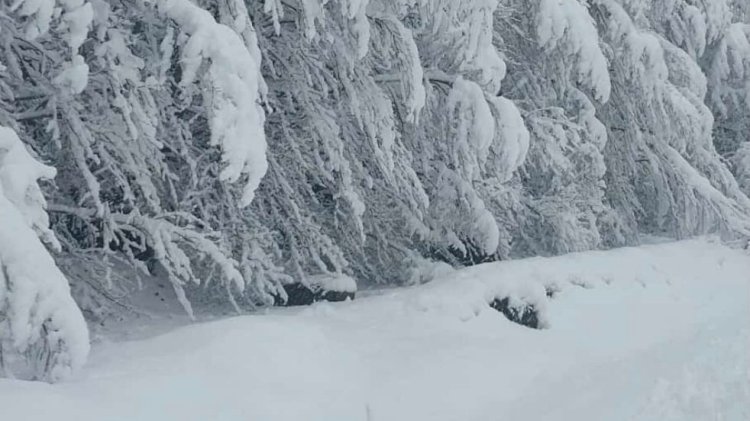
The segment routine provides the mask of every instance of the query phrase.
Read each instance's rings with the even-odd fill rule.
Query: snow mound
[[[326,291],[349,292],[357,292],[357,285],[355,279],[343,274],[322,274],[308,277],[308,281],[311,286],[317,290]]]
[[[534,306],[543,327],[553,322],[548,319],[547,310],[550,302],[558,293],[571,288],[589,289],[606,287],[614,283],[622,285],[640,285],[644,288],[665,284],[711,279],[719,276],[724,264],[717,266],[717,262],[726,262],[728,249],[713,239],[702,239],[684,242],[578,253],[552,258],[539,257],[478,265],[450,274],[424,286],[413,298],[413,305],[422,311],[436,311],[451,315],[461,320],[467,320],[478,316],[496,299],[508,298],[512,301]]]

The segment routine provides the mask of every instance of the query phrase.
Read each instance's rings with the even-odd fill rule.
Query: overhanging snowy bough
[[[48,227],[45,201],[37,184],[38,179],[55,177],[55,170],[39,163],[31,157],[13,130],[0,126],[0,237],[0,374],[52,381],[60,380],[84,363],[89,350],[88,331],[82,315],[71,296],[67,281],[42,243],[47,243],[52,249],[59,249],[60,245]]]

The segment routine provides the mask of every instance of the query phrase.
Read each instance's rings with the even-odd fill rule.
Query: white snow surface
[[[704,238],[682,242],[481,265],[451,273],[426,285],[380,293],[350,302],[289,309],[186,326],[155,337],[122,341],[104,340],[94,346],[89,364],[70,381],[53,385],[0,379],[0,411],[2,419],[109,420],[694,420],[750,420],[750,255]],[[538,331],[514,324],[486,304],[499,293],[538,305],[547,327]],[[545,289],[556,290],[552,298],[546,298]]]
[[[348,292],[357,292],[357,285],[354,279],[344,274],[323,274],[321,275],[316,275],[308,277],[307,281],[308,281],[310,285],[325,291]]]

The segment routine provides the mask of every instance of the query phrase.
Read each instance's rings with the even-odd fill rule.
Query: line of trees
[[[186,312],[193,316],[195,302],[246,311],[284,298],[283,284],[306,281],[311,275],[345,273],[366,284],[400,284],[425,280],[417,271],[437,261],[457,266],[495,260],[637,244],[643,234],[680,238],[714,232],[729,238],[750,238],[750,3],[738,0],[14,0],[0,4],[0,368],[25,367],[30,376],[54,381],[82,363],[89,346],[84,323],[70,296],[66,276],[78,305],[92,317],[101,317],[119,296],[126,296],[139,272],[167,278]]]

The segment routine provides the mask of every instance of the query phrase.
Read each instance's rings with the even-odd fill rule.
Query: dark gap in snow
[[[340,302],[348,300],[346,299],[352,300],[356,297],[354,292],[340,291],[324,291],[321,296],[321,299],[326,301],[333,302]]]
[[[492,308],[500,312],[509,320],[520,325],[535,329],[540,329],[539,317],[536,309],[533,304],[523,303],[519,305],[515,303],[511,303],[511,300],[508,296],[503,298],[496,298],[489,304]]]
[[[297,306],[310,305],[318,301],[341,302],[348,299],[353,300],[355,297],[355,292],[349,291],[326,290],[318,288],[312,288],[300,283],[292,283],[283,286],[287,296],[286,302],[279,296],[275,296],[275,305],[280,306]]]

